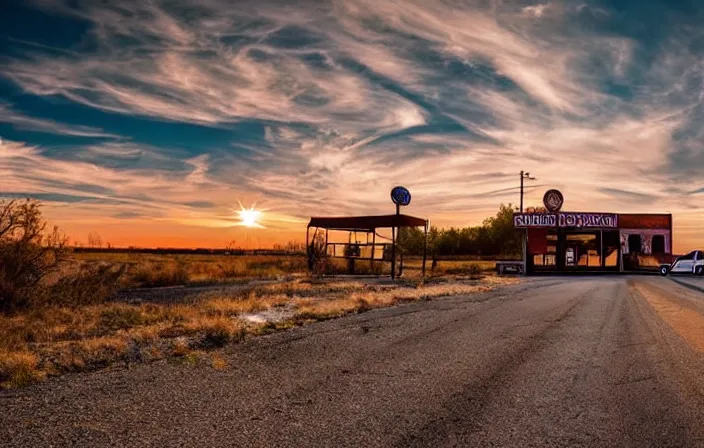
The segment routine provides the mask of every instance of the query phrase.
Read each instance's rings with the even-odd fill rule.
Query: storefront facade
[[[590,212],[559,212],[559,207],[544,201],[554,209],[546,212],[518,213],[514,214],[514,226],[523,233],[524,272],[528,274],[543,272],[574,272],[583,271],[624,272],[657,269],[660,264],[669,262],[672,256],[672,217],[668,214],[621,214]]]

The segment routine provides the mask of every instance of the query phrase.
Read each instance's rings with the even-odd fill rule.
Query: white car
[[[660,266],[659,270],[662,275],[675,274],[687,274],[704,275],[704,251],[700,250],[695,250],[685,255],[678,257],[669,265],[665,264]]]

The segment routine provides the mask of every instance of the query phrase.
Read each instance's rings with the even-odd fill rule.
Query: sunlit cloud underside
[[[8,6],[0,62],[0,195],[14,197],[30,194],[43,200],[47,214],[79,241],[93,229],[117,245],[222,246],[251,230],[270,243],[302,238],[309,216],[393,213],[388,191],[397,184],[408,187],[414,200],[405,212],[429,218],[434,225],[475,225],[504,203],[518,203],[518,171],[528,170],[538,179],[527,184],[525,204],[538,205],[546,188],[562,189],[569,210],[674,213],[676,252],[704,243],[704,141],[701,137],[703,60],[700,46],[704,6],[679,10],[670,2],[633,3],[632,9],[607,2],[490,2],[349,0],[326,2],[243,1],[235,7],[226,1],[178,2],[67,3],[46,1]],[[241,212],[255,203],[260,214]]]

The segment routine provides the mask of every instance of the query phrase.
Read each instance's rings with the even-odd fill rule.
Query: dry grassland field
[[[405,260],[403,277],[393,283],[384,277],[313,277],[308,274],[305,256],[156,255],[133,253],[74,253],[63,274],[78,271],[89,266],[120,274],[115,284],[96,283],[94,279],[70,283],[71,288],[82,289],[81,294],[71,291],[71,296],[85,297],[79,304],[57,299],[54,304],[0,316],[0,384],[2,388],[17,388],[63,373],[98,369],[113,365],[126,365],[164,360],[171,362],[206,363],[217,369],[228,368],[216,350],[223,345],[268,332],[399,303],[487,291],[501,285],[517,282],[516,278],[494,276],[494,263],[465,260],[440,260],[432,271],[430,260],[425,281],[421,281],[421,261],[416,259]],[[344,272],[344,262],[327,268],[332,272]],[[371,266],[366,261],[369,271],[388,272],[388,267]]]

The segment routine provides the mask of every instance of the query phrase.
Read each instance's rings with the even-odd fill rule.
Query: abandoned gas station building
[[[646,270],[656,270],[661,263],[669,263],[672,258],[672,214],[622,214],[591,212],[559,212],[562,202],[561,192],[553,190],[547,192],[544,201],[548,212],[518,213],[514,214],[514,226],[523,232],[524,272],[528,274],[541,272],[606,271],[624,272]]]

